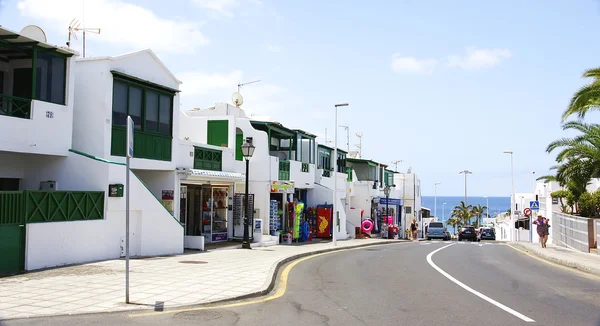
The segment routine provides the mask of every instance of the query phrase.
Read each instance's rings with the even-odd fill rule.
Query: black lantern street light
[[[384,219],[384,223],[389,215],[389,197],[391,189],[389,186],[386,186],[384,189],[384,193],[386,197],[386,213]]]
[[[249,160],[253,155],[255,147],[252,143],[252,138],[248,137],[245,142],[241,147],[242,154],[246,161],[245,191],[245,204],[246,210],[244,214],[244,228],[242,248],[245,249],[251,249],[249,238],[249,190]]]

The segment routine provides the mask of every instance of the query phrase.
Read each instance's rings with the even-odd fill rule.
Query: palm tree
[[[563,130],[575,130],[581,133],[573,138],[563,138],[555,141],[549,144],[546,151],[550,153],[555,150],[560,150],[556,159],[557,164],[550,169],[557,171],[554,176],[546,176],[539,178],[548,181],[557,181],[563,187],[570,191],[573,196],[575,211],[578,211],[577,204],[579,198],[585,191],[590,179],[600,177],[600,125],[596,124],[588,124],[581,121],[567,122],[563,126]]]
[[[477,226],[477,227],[481,226],[481,218],[482,216],[486,217],[490,217],[489,216],[486,211],[487,210],[487,206],[483,206],[479,204],[477,206],[473,206],[471,209],[471,215],[477,217],[477,222],[476,220]]]
[[[451,216],[458,218],[463,224],[469,224],[472,216],[471,214],[471,210],[472,206],[470,205],[466,205],[464,201],[461,201],[459,205],[455,206],[451,214]]]
[[[454,231],[453,234],[456,234],[456,229],[460,222],[458,218],[454,217],[452,217],[448,219],[447,222],[448,225],[453,226]]]
[[[582,77],[585,78],[593,78],[593,80],[588,84],[579,89],[573,96],[568,107],[562,115],[562,120],[565,121],[570,115],[576,114],[581,119],[585,117],[586,113],[591,110],[600,110],[600,68],[593,68],[585,71]]]

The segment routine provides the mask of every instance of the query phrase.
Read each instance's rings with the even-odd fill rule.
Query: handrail
[[[30,119],[31,115],[31,105],[32,99],[17,97],[5,94],[0,94],[0,115],[18,118]]]

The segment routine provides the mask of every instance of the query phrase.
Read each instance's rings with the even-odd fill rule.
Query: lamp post
[[[384,219],[384,222],[386,222],[389,215],[389,197],[391,189],[389,186],[386,186],[383,190],[386,197],[386,211]],[[388,229],[388,239],[389,237],[389,227]],[[383,222],[382,225],[384,224]]]
[[[442,214],[442,222],[444,222],[445,218],[445,207],[446,203],[445,202],[441,204],[443,205],[442,209],[443,207]]]
[[[511,240],[513,240],[514,236],[514,231],[513,231],[515,227],[514,224],[515,201],[514,184],[514,168],[513,151],[511,151],[507,150],[502,153],[509,154],[510,154],[511,160],[511,178],[512,182],[511,195],[511,206],[510,210],[511,218],[511,225],[509,229],[511,230],[510,239]]]
[[[437,215],[437,194],[436,189],[437,191],[437,185],[441,184],[441,182],[435,182],[434,185],[434,216],[436,217],[436,221],[438,220]]]
[[[336,238],[337,240],[336,233],[337,232],[336,227],[338,223],[338,217],[339,215],[336,208],[337,204],[337,175],[339,162],[338,157],[338,153],[337,149],[338,147],[337,143],[338,119],[338,107],[342,107],[350,105],[347,103],[339,103],[335,105],[335,126],[334,149],[334,171],[333,175],[334,179],[333,200],[333,224],[332,241],[334,246],[337,246]]]
[[[464,174],[465,176],[465,184],[464,189],[465,187],[465,193],[464,197],[465,207],[467,204],[467,176],[468,174],[472,174],[472,172],[468,170],[462,170],[464,171],[460,171],[459,174]]]
[[[529,218],[529,233],[530,243],[533,243],[532,233],[533,223],[533,211]],[[536,194],[535,171],[530,171],[532,172],[533,180],[533,188],[532,201],[537,201]]]
[[[253,155],[255,147],[252,143],[252,138],[248,137],[245,142],[241,147],[242,154],[246,161],[246,167],[245,190],[245,203],[246,211],[244,214],[244,228],[242,248],[245,249],[251,249],[249,238],[249,219],[248,215],[249,211],[249,160]]]

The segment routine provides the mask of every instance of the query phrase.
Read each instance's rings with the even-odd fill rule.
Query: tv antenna
[[[77,40],[77,32],[82,32],[83,36],[82,40],[83,48],[83,58],[87,57],[86,56],[86,32],[96,34],[100,34],[100,28],[89,28],[81,27],[81,22],[75,18],[70,22],[68,30],[69,30],[67,45],[70,49],[71,41],[71,37]]]
[[[354,145],[358,148],[359,158],[362,158],[362,140],[363,134],[361,133],[356,133],[356,137],[359,138],[359,144]]]
[[[260,80],[256,80],[254,81],[243,83],[238,83],[237,88],[238,86],[238,92],[237,90],[238,94],[240,92],[240,88],[243,86],[250,84],[256,83],[262,81]]]
[[[404,161],[401,160],[397,160],[390,162],[395,165],[395,172],[398,172],[398,164]]]

